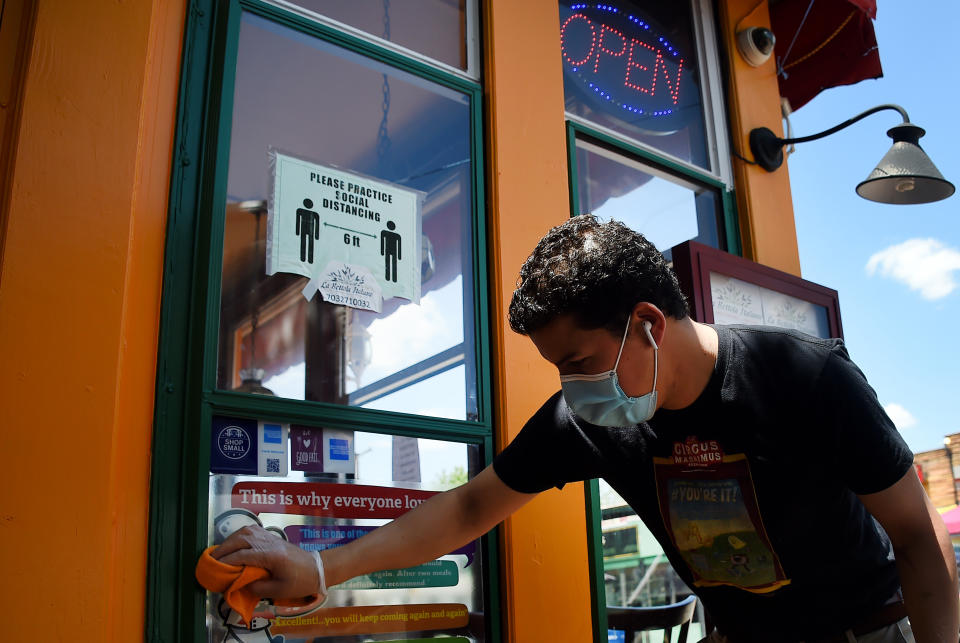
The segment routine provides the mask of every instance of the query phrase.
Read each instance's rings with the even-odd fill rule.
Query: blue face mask
[[[654,348],[654,373],[652,391],[648,394],[632,398],[626,395],[619,385],[617,370],[629,328],[629,318],[613,370],[595,374],[573,374],[560,377],[563,395],[569,407],[579,416],[590,423],[601,426],[627,426],[645,422],[652,418],[656,409],[657,401],[656,387],[658,363],[658,347],[647,327],[644,327],[648,338]]]

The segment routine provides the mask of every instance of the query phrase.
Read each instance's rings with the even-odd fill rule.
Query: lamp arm
[[[843,129],[868,116],[880,111],[889,110],[897,111],[902,117],[904,123],[909,123],[910,119],[905,109],[898,105],[892,104],[883,104],[867,110],[833,127],[822,132],[802,137],[784,139],[780,139],[780,145],[787,145],[811,141],[825,137]]]

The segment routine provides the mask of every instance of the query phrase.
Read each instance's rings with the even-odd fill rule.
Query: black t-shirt
[[[900,586],[888,539],[855,495],[882,491],[898,481],[911,467],[913,456],[839,339],[822,340],[794,332],[765,327],[715,326],[720,342],[714,373],[698,400],[682,410],[659,409],[650,422],[628,427],[599,427],[578,418],[568,408],[559,392],[547,401],[492,464],[499,477],[514,490],[531,493],[590,478],[602,477],[625,499],[659,541],[675,570],[698,595],[721,631],[736,641],[785,641],[822,636],[844,630],[884,603]]]

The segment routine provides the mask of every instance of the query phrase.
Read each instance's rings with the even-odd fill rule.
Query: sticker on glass
[[[242,474],[257,475],[257,421],[215,416],[212,421],[211,440],[210,471],[214,473]]]
[[[258,427],[259,443],[257,474],[263,476],[286,476],[288,472],[288,426],[283,424],[260,422]]]
[[[310,280],[302,293],[309,299],[318,291],[326,302],[380,312],[384,298],[398,297],[419,303],[421,292],[421,209],[424,193],[383,181],[293,157],[270,149],[273,185],[268,203],[267,275],[284,272],[307,276]]]

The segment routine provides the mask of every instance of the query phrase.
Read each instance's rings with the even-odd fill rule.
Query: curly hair
[[[650,302],[667,315],[680,320],[688,315],[688,307],[676,277],[663,256],[645,237],[617,221],[601,222],[592,214],[576,216],[552,229],[542,238],[523,265],[509,308],[509,322],[513,331],[526,335],[538,330],[560,315],[571,313],[579,326],[586,329],[606,328],[612,332],[621,332],[631,311],[638,302]]]

